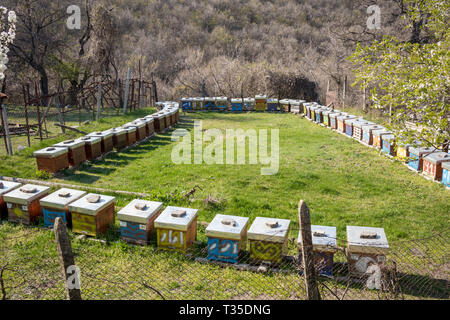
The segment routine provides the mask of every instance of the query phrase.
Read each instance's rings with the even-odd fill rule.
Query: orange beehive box
[[[69,148],[62,148],[50,147],[34,152],[34,156],[36,159],[38,170],[42,170],[51,173],[56,173],[69,167]]]
[[[86,161],[86,157],[85,142],[80,140],[69,140],[54,145],[53,147],[58,148],[68,148],[69,152],[69,162],[70,166],[77,166],[81,164],[85,161]]]
[[[7,205],[8,213],[8,220],[11,222],[22,223],[26,225],[29,225],[35,222],[38,217],[43,217],[43,210],[40,204],[40,199],[48,195],[50,188],[42,186],[27,184],[4,195],[3,198]]]

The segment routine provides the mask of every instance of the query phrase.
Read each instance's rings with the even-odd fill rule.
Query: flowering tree
[[[0,80],[3,80],[5,76],[4,72],[6,71],[7,67],[8,59],[7,55],[9,51],[8,45],[12,43],[15,37],[16,33],[16,15],[14,11],[8,11],[8,9],[0,5]]]
[[[386,37],[379,41],[375,41],[369,46],[365,47],[358,45],[355,53],[350,58],[357,66],[355,73],[357,81],[363,86],[368,85],[372,86],[371,97],[375,108],[392,108],[391,120],[387,127],[395,133],[398,141],[402,144],[418,141],[427,146],[433,146],[439,149],[448,150],[450,138],[450,106],[449,102],[450,82],[450,30],[448,22],[450,11],[450,2],[443,0],[404,0],[408,5],[407,18],[411,21],[421,21],[420,26],[429,39],[424,43],[410,42],[403,42],[394,37]],[[411,28],[418,27],[411,23]]]

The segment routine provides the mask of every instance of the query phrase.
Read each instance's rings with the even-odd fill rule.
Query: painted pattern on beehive
[[[227,108],[227,101],[228,101],[227,97],[218,97],[216,101],[217,101],[217,109],[222,110],[226,110]]]
[[[394,135],[384,135],[382,138],[382,151],[387,154],[393,156],[395,156],[395,148]]]
[[[239,256],[239,244],[238,240],[223,239],[215,238],[208,238],[207,249],[208,252],[207,257],[208,260],[214,260],[226,262],[231,263],[237,263]]]
[[[450,163],[444,163],[443,166],[443,174],[442,183],[448,187],[450,187]]]
[[[259,261],[281,263],[284,252],[282,243],[267,242],[250,240],[250,253],[253,260]]]
[[[127,239],[134,239],[138,240],[147,241],[147,225],[143,224],[126,221],[121,221],[120,224],[120,229],[121,237]]]
[[[72,222],[70,211],[68,209],[68,205],[73,202],[77,200],[87,193],[83,191],[63,188],[41,199],[40,203],[43,209],[44,221],[45,227],[53,227],[56,218],[59,217],[68,225],[71,226]]]
[[[232,99],[231,101],[232,107],[232,111],[234,112],[238,112],[243,111],[243,100],[241,99]]]
[[[450,154],[443,152],[433,152],[423,157],[423,170],[425,174],[432,177],[437,181],[441,181],[442,179],[443,170],[442,165],[443,163],[450,162]]]

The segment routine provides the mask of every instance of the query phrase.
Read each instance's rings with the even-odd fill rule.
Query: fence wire
[[[303,276],[302,259],[294,236],[298,234],[298,230],[292,230],[282,261],[274,265],[254,261],[247,250],[241,253],[238,264],[230,264],[208,260],[207,240],[204,226],[198,225],[198,239],[187,252],[183,253],[158,249],[154,238],[147,246],[132,245],[122,241],[116,225],[103,240],[95,240],[72,234],[72,247],[75,257],[75,262],[80,271],[81,289],[82,298],[88,300],[214,300],[218,299],[233,300],[306,300],[305,280]],[[347,244],[344,239],[337,239],[341,246],[334,255],[334,262],[331,274],[325,274],[323,260],[315,259],[319,292],[323,300],[374,300],[449,299],[450,286],[449,232],[435,234],[428,238],[390,243],[390,250],[385,262],[367,264],[366,273],[355,275],[349,271],[350,256],[345,248]],[[3,299],[65,299],[64,286],[52,230],[24,229],[8,237],[3,233],[0,262]],[[11,224],[7,223],[2,226],[8,229]]]

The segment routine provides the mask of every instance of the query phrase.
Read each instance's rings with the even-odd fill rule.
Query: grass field
[[[239,114],[198,113],[181,115],[179,127],[192,131],[194,120],[203,120],[203,129],[280,129],[280,169],[276,176],[260,176],[261,165],[174,165],[171,160],[171,152],[175,143],[171,141],[171,132],[159,135],[123,153],[112,153],[103,160],[83,165],[75,171],[68,170],[50,180],[56,182],[147,193],[152,195],[150,199],[163,201],[165,205],[182,205],[200,209],[199,221],[209,221],[218,213],[246,216],[252,219],[258,216],[292,219],[293,225],[292,238],[298,234],[298,200],[305,199],[310,207],[313,224],[337,226],[338,230],[339,244],[344,246],[346,225],[384,227],[391,245],[398,241],[424,237],[436,232],[449,230],[450,193],[442,186],[411,172],[401,163],[379,155],[377,151],[297,116],[289,114],[267,114],[261,113]],[[196,288],[199,296],[222,298],[236,298],[236,291],[242,292],[242,297],[254,298],[265,293],[276,298],[290,298],[281,292],[268,292],[263,288],[254,287],[254,291],[245,296],[247,279],[246,273],[225,270],[231,285],[240,281],[244,283],[242,288],[232,291],[208,292],[220,267],[199,265],[177,254],[153,253],[152,249],[130,248],[121,242],[106,247],[75,240],[74,247],[79,253],[80,265],[95,258],[102,267],[123,271],[137,267],[140,261],[154,257],[149,264],[154,266],[151,277],[164,279],[164,286],[170,293],[185,293],[184,287]],[[7,157],[0,157],[0,175],[35,179],[44,177],[37,171],[32,154],[34,150],[74,136],[67,134]],[[50,231],[38,231],[27,237],[27,247],[13,239],[8,251],[15,256],[20,256],[23,250],[36,259],[27,260],[30,268],[34,260],[42,260],[39,253],[52,236]],[[88,132],[115,127],[152,112],[148,108],[124,116],[107,118],[80,128]],[[25,232],[22,227],[4,223],[0,228],[0,238],[7,238]],[[199,275],[194,279],[172,280],[178,277],[180,270],[191,270]],[[180,198],[197,185],[201,187],[190,203]],[[124,206],[132,197],[119,196],[117,206]],[[283,281],[298,284],[300,279],[286,275]],[[105,237],[109,240],[119,240],[116,232]],[[300,285],[293,297],[300,297],[303,293]],[[206,238],[200,229],[199,240],[205,242]],[[165,278],[164,274],[177,276]],[[262,276],[262,281],[270,281]]]

